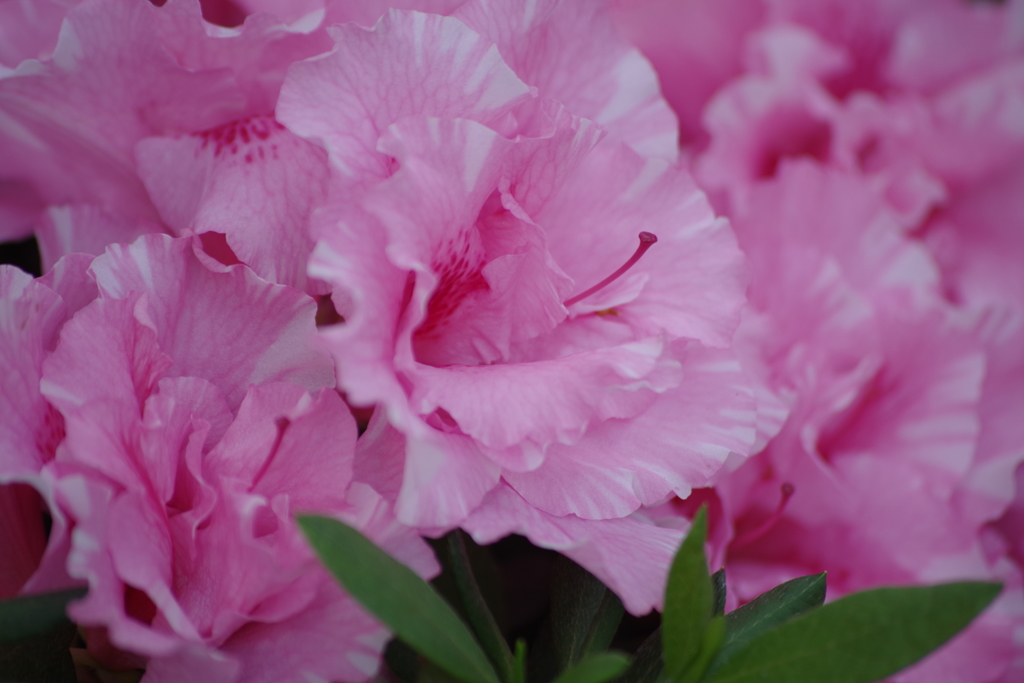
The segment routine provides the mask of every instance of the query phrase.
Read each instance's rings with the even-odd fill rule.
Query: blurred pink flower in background
[[[733,599],[744,601],[787,578],[828,569],[830,597],[878,585],[976,578],[1002,580],[1008,588],[987,614],[942,651],[896,678],[902,681],[1012,681],[1021,674],[1024,598],[1015,537],[1014,474],[1024,459],[1024,307],[1024,216],[1020,210],[1021,125],[1024,3],[892,2],[839,3],[828,0],[765,1],[736,21],[733,6],[686,6],[693,25],[727,26],[738,46],[720,69],[698,71],[718,86],[713,96],[657,36],[672,34],[681,15],[648,1],[617,3],[623,29],[644,37],[667,93],[686,92],[707,103],[702,112],[707,139],[694,134],[689,154],[699,182],[732,221],[751,269],[750,304],[734,343],[759,388],[758,441],[764,451],[679,508],[692,516],[699,498],[713,501],[712,546],[727,570]],[[659,26],[647,34],[636,26]]]

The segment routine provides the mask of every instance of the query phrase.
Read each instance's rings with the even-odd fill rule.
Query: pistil
[[[653,244],[657,242],[657,237],[652,233],[644,231],[639,233],[640,244],[634,253],[623,265],[610,275],[592,287],[581,293],[574,296],[563,302],[564,306],[568,307],[586,298],[607,286],[627,272],[644,254]]]

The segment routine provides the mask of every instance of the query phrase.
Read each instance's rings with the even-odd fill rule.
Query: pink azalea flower
[[[337,183],[336,195],[319,219],[310,275],[332,283],[334,300],[345,322],[322,333],[338,364],[338,382],[355,405],[376,405],[397,432],[364,441],[367,480],[394,500],[400,520],[436,532],[462,523],[482,541],[516,530],[547,547],[600,543],[602,529],[634,529],[649,576],[662,576],[679,533],[626,517],[641,507],[705,484],[731,453],[745,454],[753,437],[753,399],[728,345],[743,302],[739,257],[726,224],[716,218],[688,176],[665,161],[643,157],[631,148],[648,144],[624,132],[636,120],[640,134],[652,108],[650,92],[623,90],[616,69],[632,73],[639,63],[630,50],[613,53],[590,75],[589,92],[566,80],[561,59],[531,60],[541,48],[556,56],[583,48],[559,22],[593,13],[571,2],[559,13],[547,5],[483,23],[481,9],[466,4],[451,18],[391,11],[370,31],[348,26],[336,30],[336,52],[292,68],[277,113],[287,127],[326,146]],[[645,612],[660,601],[660,582],[627,581],[623,554],[581,551],[585,566],[617,586],[632,611]],[[658,241],[625,275],[595,288],[629,258],[641,230],[656,234]],[[518,523],[496,525],[493,515],[508,505],[519,506]],[[577,111],[608,120],[609,132],[575,115]],[[460,20],[497,39],[497,48]],[[530,99],[530,84],[539,89],[541,99]]]
[[[351,482],[356,426],[345,404],[333,389],[331,360],[314,347],[315,302],[299,292],[263,281],[243,266],[210,270],[192,252],[192,240],[153,235],[126,246],[112,247],[89,268],[100,294],[64,325],[57,348],[43,361],[42,392],[62,415],[67,435],[56,450],[57,498],[74,526],[67,567],[71,577],[88,582],[89,594],[69,610],[75,621],[88,628],[92,654],[112,665],[146,666],[145,680],[300,681],[312,675],[328,679],[364,680],[374,673],[387,633],[349,598],[319,565],[291,520],[296,511],[314,511],[334,515],[356,526],[424,574],[437,570],[431,553],[413,533],[395,522],[389,505],[367,486]]]
[[[56,344],[60,328],[77,307],[75,296],[91,298],[96,292],[84,282],[84,262],[66,258],[43,280],[36,280],[12,266],[0,266],[0,405],[5,418],[0,424],[0,534],[0,545],[6,549],[0,568],[0,598],[67,587],[73,583],[64,568],[68,542],[65,517],[54,499],[52,462],[65,430],[63,417],[40,395],[39,384],[43,361]],[[44,512],[53,520],[48,539],[44,529]]]
[[[732,217],[751,266],[751,312],[738,333],[738,345],[757,378],[789,408],[778,434],[767,433],[764,451],[716,483],[714,497],[718,520],[711,537],[738,601],[746,601],[786,579],[828,570],[830,597],[883,584],[928,583],[969,578],[1002,580],[1009,586],[1003,596],[979,621],[939,653],[893,680],[993,681],[1004,674],[1014,654],[1010,631],[1020,622],[1021,573],[989,539],[985,527],[1008,503],[1005,481],[997,487],[998,473],[1021,461],[1005,451],[997,458],[985,454],[982,428],[1009,442],[993,409],[1008,395],[989,393],[1005,383],[999,370],[992,372],[984,342],[942,298],[938,271],[921,244],[901,234],[904,217],[887,202],[884,183],[805,160],[782,162],[775,178],[752,185]]]
[[[220,233],[230,251],[229,261],[243,260],[264,278],[316,292],[319,285],[305,281],[305,260],[313,244],[306,230],[309,216],[325,192],[326,167],[322,152],[283,129],[272,116],[287,66],[329,48],[328,35],[316,24],[288,27],[269,14],[254,15],[240,29],[216,29],[202,22],[198,3],[173,0],[158,8],[144,2],[93,2],[69,11],[52,57],[41,62],[26,61],[0,79],[0,109],[5,115],[0,130],[0,173],[12,186],[9,202],[1,192],[10,237],[24,235],[27,221],[38,233],[45,270],[63,254],[78,252],[100,254],[108,243],[128,242],[145,233]]]

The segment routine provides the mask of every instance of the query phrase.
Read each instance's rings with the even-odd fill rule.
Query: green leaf
[[[654,683],[663,672],[661,627],[658,627],[641,645],[637,650],[629,667],[623,675],[618,679],[617,683]]]
[[[599,608],[592,621],[591,626],[585,638],[581,649],[584,657],[606,651],[615,636],[624,614],[624,607],[620,599],[610,590],[606,590]]]
[[[927,587],[884,588],[857,593],[789,620],[753,639],[706,680],[710,683],[864,683],[882,680],[919,660],[949,640],[994,600],[1002,587],[997,584],[966,582]]]
[[[759,596],[749,603],[726,615],[726,635],[724,643],[709,671],[713,672],[738,651],[758,635],[777,626],[791,618],[823,605],[826,593],[826,573],[797,578],[784,583]]]
[[[715,572],[711,577],[714,590],[714,608],[713,612],[715,616],[723,616],[725,608],[727,596],[726,576],[724,568]]]
[[[0,642],[10,642],[44,634],[67,622],[66,607],[70,601],[83,597],[87,592],[86,588],[81,587],[55,592],[15,597],[0,602]]]
[[[510,649],[493,615],[490,610],[476,581],[470,563],[462,531],[457,529],[447,534],[449,561],[457,591],[466,616],[485,652],[505,683],[513,683],[514,675],[514,660]]]
[[[621,611],[616,616],[617,598],[609,596],[609,592],[602,582],[568,558],[560,556],[555,563],[552,579],[549,616],[532,648],[527,679],[533,683],[547,683],[579,661],[593,648],[599,646],[601,641],[608,637],[609,623],[621,617]]]
[[[703,638],[700,651],[697,657],[690,665],[679,683],[697,683],[701,680],[720,649],[724,640],[726,632],[725,618],[716,616],[709,623]]]
[[[76,636],[76,625],[66,619],[42,633],[14,642],[0,642],[0,680],[22,683],[74,683],[76,679],[75,668],[69,648]]]
[[[666,677],[670,681],[684,681],[686,673],[701,656],[706,630],[713,617],[714,603],[714,590],[708,573],[704,547],[707,530],[706,508],[702,507],[695,517],[690,531],[676,555],[669,573],[662,622],[663,656]]]
[[[555,648],[558,672],[565,671],[584,657],[587,637],[608,591],[602,582],[577,564],[564,557],[558,558],[552,583],[551,612],[553,644]]]
[[[629,658],[623,654],[612,652],[606,652],[586,657],[565,671],[555,679],[554,683],[603,683],[615,678],[624,672],[629,667]]]
[[[310,515],[298,517],[298,523],[325,565],[352,596],[393,631],[403,641],[446,672],[467,683],[498,683],[497,675],[473,635],[448,604],[425,582],[407,567],[392,558],[355,529],[333,519]]]

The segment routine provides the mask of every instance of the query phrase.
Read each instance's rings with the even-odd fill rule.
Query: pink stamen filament
[[[597,284],[583,292],[563,302],[564,306],[568,307],[586,298],[602,289],[620,277],[632,267],[657,240],[657,236],[649,232],[639,232],[640,245],[631,257],[618,269],[609,276]]]
[[[256,487],[264,475],[269,469],[281,445],[285,432],[290,425],[290,421],[287,417],[281,416],[276,419],[275,424],[277,431],[274,442],[267,457],[262,464],[251,484],[250,492]]]
[[[745,545],[758,539],[764,535],[778,522],[795,490],[792,484],[786,482],[781,485],[781,499],[775,511],[756,528],[745,533],[733,540],[731,545],[736,546]]]

